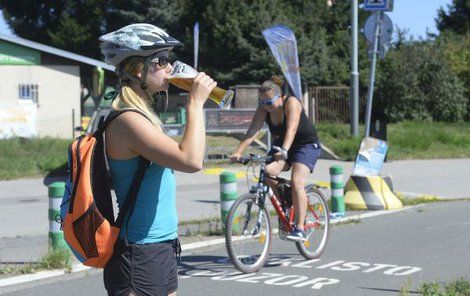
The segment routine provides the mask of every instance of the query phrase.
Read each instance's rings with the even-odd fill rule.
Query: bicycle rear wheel
[[[316,188],[313,185],[305,186],[308,199],[308,204],[305,225],[305,230],[307,233],[308,239],[304,242],[296,242],[296,246],[301,255],[307,259],[314,259],[319,257],[325,249],[327,243],[329,232],[329,211],[327,202],[321,191]]]
[[[250,193],[241,196],[235,201],[230,210],[227,217],[225,233],[226,242],[226,246],[229,257],[236,268],[243,273],[250,273],[258,271],[266,262],[269,256],[272,241],[271,226],[268,213],[265,207],[259,205],[257,200],[256,195]]]

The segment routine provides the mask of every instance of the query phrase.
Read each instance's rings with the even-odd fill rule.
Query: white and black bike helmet
[[[141,56],[145,57],[150,56],[162,50],[170,50],[177,46],[182,46],[182,43],[171,36],[159,27],[149,24],[143,23],[139,23],[126,26],[113,32],[108,33],[100,37],[99,39],[101,43],[101,50],[105,58],[105,62],[112,65],[117,66],[125,59],[132,56]]]
[[[147,75],[149,66],[154,56],[163,51],[170,51],[176,46],[182,46],[182,43],[171,36],[159,27],[149,24],[143,23],[139,23],[126,26],[115,31],[104,35],[99,38],[101,50],[105,58],[105,62],[116,67],[116,73],[120,79],[120,83],[127,81],[133,81],[139,83],[141,87],[151,100],[154,96],[149,91],[147,85]],[[133,56],[142,56],[145,60],[142,78],[140,79],[123,70],[123,60]],[[168,102],[168,95],[166,92],[167,100]]]

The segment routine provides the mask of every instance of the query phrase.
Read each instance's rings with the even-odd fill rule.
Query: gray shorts
[[[178,284],[176,249],[175,245],[180,243],[177,239],[158,243],[146,244],[130,244],[126,247],[123,241],[119,240],[116,244],[114,252],[112,257],[105,267],[103,274],[105,288],[110,296],[128,296],[131,292],[137,296],[165,296],[177,290]]]

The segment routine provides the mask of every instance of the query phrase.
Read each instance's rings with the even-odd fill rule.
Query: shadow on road
[[[402,291],[395,289],[386,289],[382,288],[364,287],[358,287],[359,289],[372,290],[377,291],[390,292],[399,293]],[[421,294],[420,292],[416,291],[407,291],[408,294]]]
[[[220,201],[212,200],[196,200],[196,202],[205,203],[216,204],[220,204]]]
[[[225,256],[195,255],[193,255],[195,256],[182,256],[181,261],[178,262],[178,273],[180,277],[207,277],[243,274],[233,267],[231,260]],[[262,269],[267,269],[277,267],[282,265],[286,261],[290,261],[292,258],[298,256],[295,254],[271,254],[268,261]]]

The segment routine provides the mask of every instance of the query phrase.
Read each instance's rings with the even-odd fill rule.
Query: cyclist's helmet
[[[99,39],[101,43],[101,50],[105,58],[105,62],[112,65],[117,66],[125,59],[132,56],[141,56],[146,57],[154,54],[160,51],[173,49],[176,46],[182,46],[182,43],[171,36],[159,27],[149,24],[143,23],[139,23],[126,26],[118,30],[106,34],[100,37]]]

